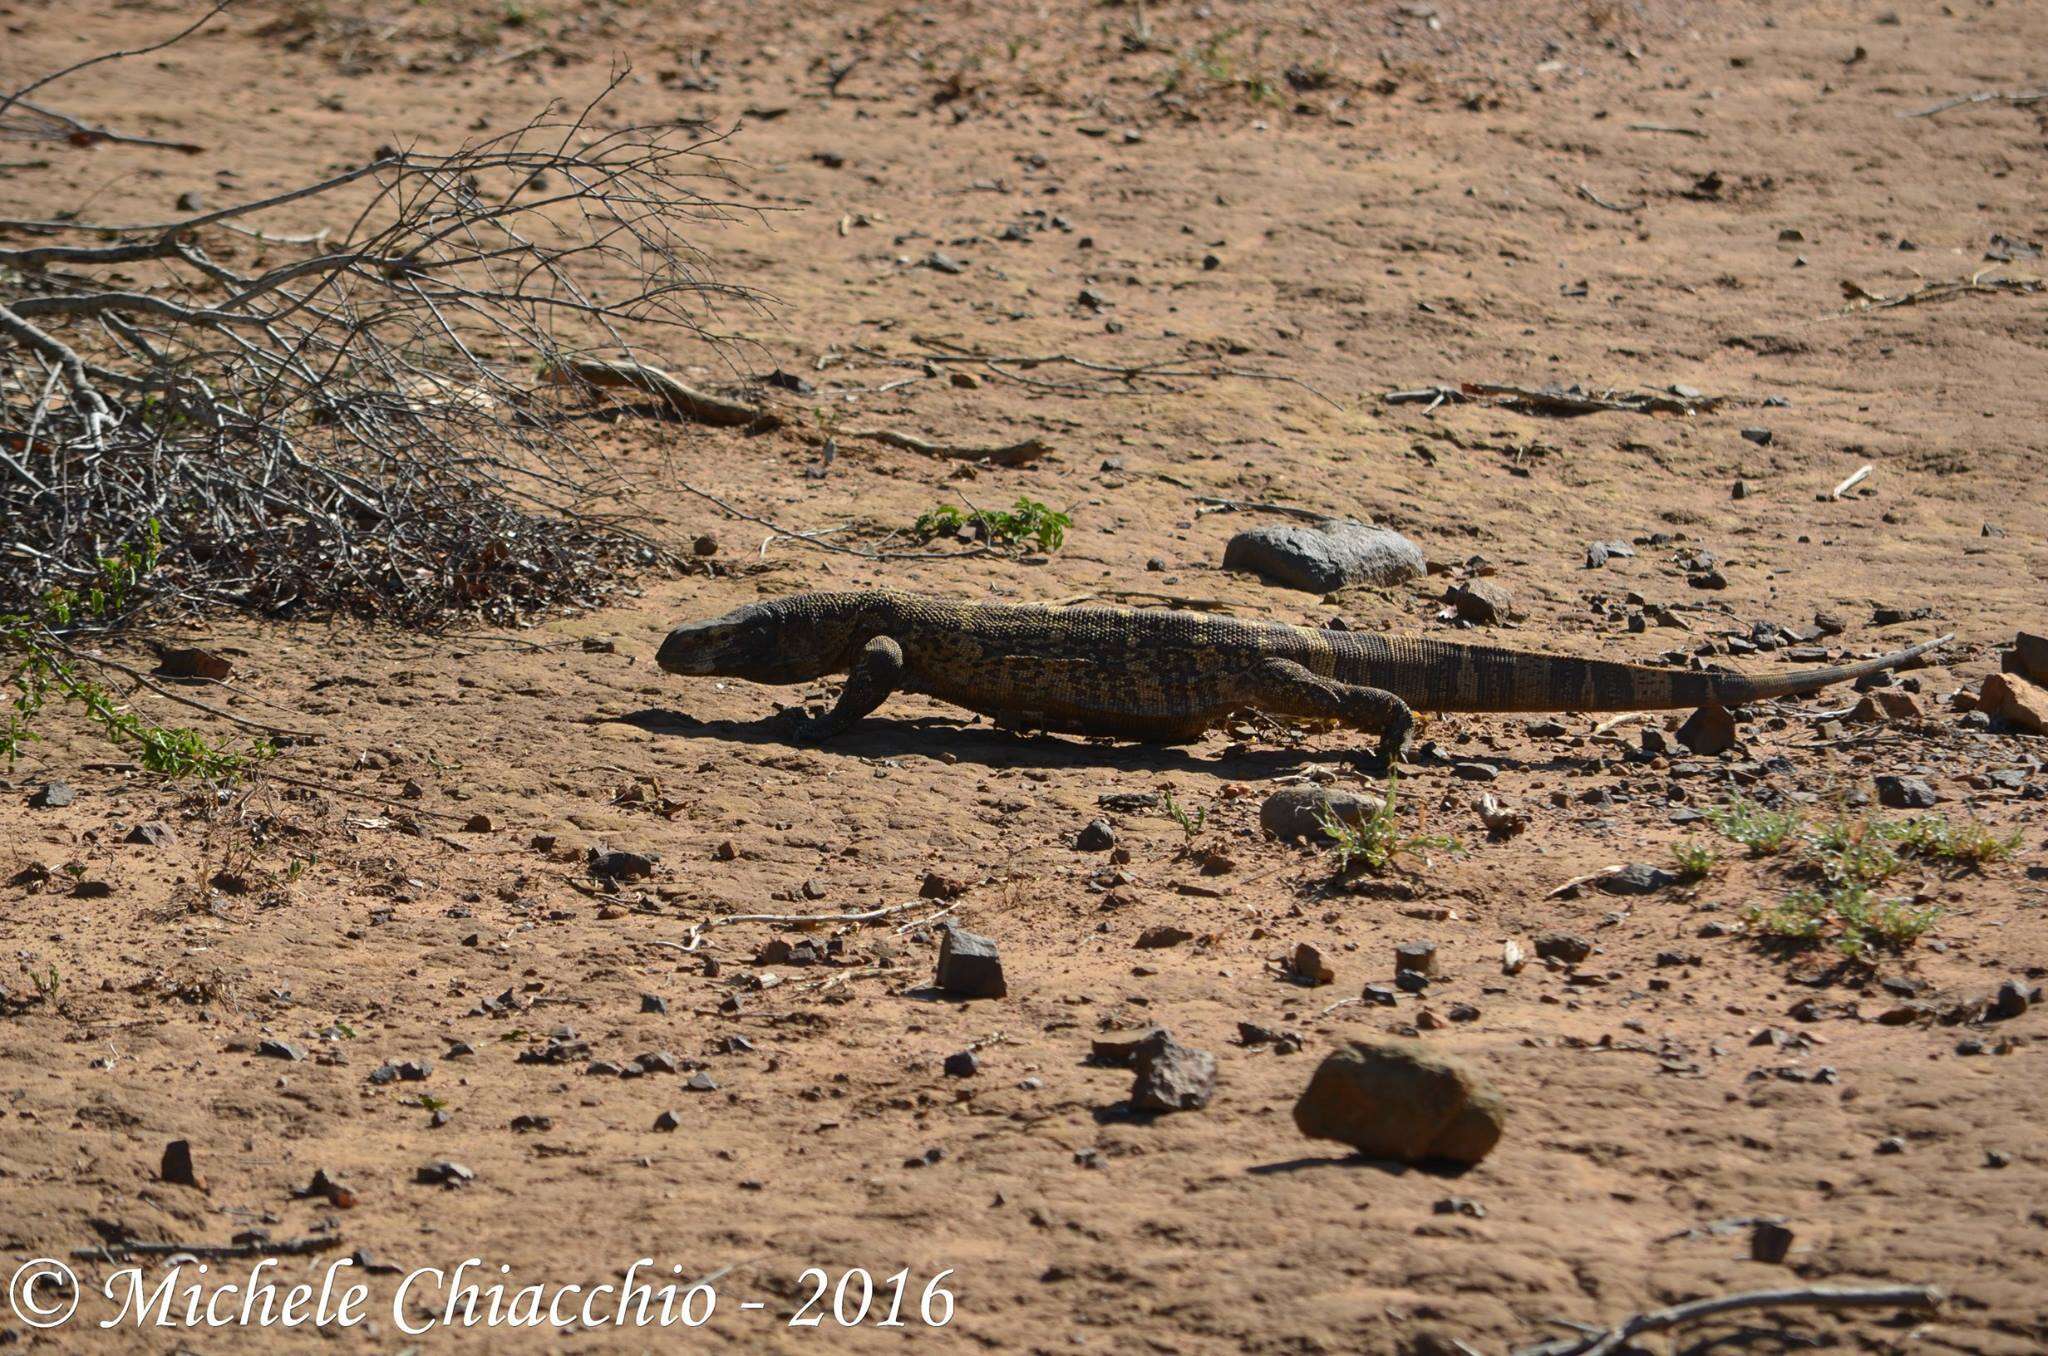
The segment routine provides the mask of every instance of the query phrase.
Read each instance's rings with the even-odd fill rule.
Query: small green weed
[[[1010,512],[1000,512],[978,509],[966,510],[950,505],[941,505],[921,514],[910,531],[921,542],[940,537],[956,537],[971,523],[979,536],[991,546],[1008,547],[1034,543],[1039,550],[1049,553],[1059,549],[1072,522],[1070,516],[1031,499],[1020,497]]]
[[[270,755],[267,743],[240,753],[214,746],[190,729],[151,726],[119,706],[108,689],[82,675],[72,661],[75,655],[59,633],[76,626],[115,621],[130,609],[144,579],[156,569],[160,553],[158,525],[151,521],[142,540],[100,560],[96,577],[83,588],[52,587],[25,612],[0,613],[0,654],[15,657],[7,680],[16,690],[0,732],[0,750],[10,769],[35,737],[32,725],[54,695],[79,706],[111,742],[134,747],[145,770],[173,776],[231,777],[251,761]]]
[[[1721,833],[1748,848],[1753,856],[1776,855],[1800,842],[1803,820],[1797,811],[1772,811],[1755,801],[1737,795],[1725,806],[1710,815],[1710,820]]]
[[[1198,807],[1191,812],[1179,804],[1169,788],[1163,794],[1163,810],[1180,828],[1186,841],[1191,843],[1205,828],[1208,811],[1206,807]]]
[[[1376,811],[1356,826],[1341,820],[1324,805],[1318,811],[1318,826],[1330,840],[1337,857],[1337,874],[1350,874],[1357,867],[1375,871],[1381,870],[1397,857],[1409,853],[1456,849],[1459,845],[1455,838],[1437,835],[1403,833],[1398,820],[1396,778],[1389,774],[1386,797]]]
[[[1709,876],[1720,864],[1720,854],[1708,844],[1692,841],[1673,846],[1673,861],[1678,872],[1685,880],[1698,880]]]

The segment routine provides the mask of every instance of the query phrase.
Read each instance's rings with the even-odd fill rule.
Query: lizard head
[[[807,609],[773,601],[745,606],[716,619],[682,624],[670,631],[657,653],[657,664],[668,673],[693,676],[725,676],[772,684],[800,683],[844,670],[848,659],[847,627]]]

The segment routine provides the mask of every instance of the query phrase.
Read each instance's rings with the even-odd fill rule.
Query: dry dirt
[[[183,192],[229,202],[365,159],[385,141],[444,145],[592,94],[627,64],[617,119],[703,119],[762,218],[703,240],[722,278],[772,296],[772,312],[730,314],[745,372],[782,368],[817,385],[782,433],[625,421],[602,433],[627,474],[620,500],[674,544],[716,535],[715,575],[651,575],[600,612],[428,638],[330,622],[166,624],[153,638],[227,653],[238,675],[208,701],[323,732],[264,775],[216,795],[152,780],[65,722],[1,783],[0,916],[0,1245],[12,1263],[117,1238],[220,1244],[247,1230],[353,1252],[404,1270],[482,1257],[520,1283],[600,1284],[643,1255],[689,1279],[724,1270],[719,1311],[699,1333],[398,1332],[385,1307],[329,1348],[1129,1351],[1503,1351],[1677,1299],[1794,1284],[1936,1283],[1952,1296],[1938,1315],[1787,1316],[1701,1329],[1720,1349],[2019,1352],[2048,1350],[2048,1050],[2041,1009],[1986,1028],[1876,1022],[1910,982],[1938,1007],[2048,967],[2043,740],[1973,728],[1947,700],[1992,670],[2016,629],[2048,630],[2047,297],[2004,292],[1845,314],[1845,283],[1885,297],[1984,270],[1992,237],[2048,242],[2048,105],[1988,102],[1906,119],[1948,95],[2040,87],[2048,11],[2030,3],[1530,4],[1099,3],[407,6],[243,6],[186,43],[47,91],[77,116],[203,143],[205,154],[7,144],[0,212],[162,218]],[[1427,730],[1443,756],[1405,769],[1403,815],[1462,842],[1343,889],[1326,854],[1261,838],[1256,809],[1275,782],[1314,765],[1365,788],[1343,735],[1251,729],[1168,750],[1009,735],[912,698],[823,747],[789,744],[776,707],[818,694],[660,675],[651,658],[664,627],[783,591],[886,583],[968,597],[1051,600],[1125,589],[1227,601],[1246,614],[1441,635],[1445,577],[1320,601],[1216,568],[1244,514],[1199,514],[1197,495],[1300,503],[1398,526],[1457,577],[1481,557],[1526,615],[1488,640],[1639,660],[1836,612],[1850,654],[1953,629],[1942,665],[1911,672],[1925,720],[1821,727],[1841,692],[1752,713],[1728,756],[1630,758],[1646,723],[1442,717]],[[1785,891],[1784,872],[1731,850],[1708,879],[1641,897],[1549,894],[1571,877],[1709,835],[1672,819],[1746,788],[1829,814],[1889,771],[1924,775],[1951,813],[2021,832],[2018,856],[1974,875],[1914,867],[1901,884],[1943,910],[1932,934],[1869,972],[1761,948],[1739,924]],[[1359,1162],[1298,1135],[1289,1112],[1321,1050],[1464,1004],[1478,1016],[1421,1035],[1492,1078],[1513,1106],[1499,1150],[1461,1178]],[[755,966],[767,925],[708,933],[719,971],[667,947],[712,914],[856,911],[913,900],[931,871],[969,883],[952,916],[1001,943],[1011,995],[968,1005],[931,996],[932,904],[845,934],[833,967]],[[1050,557],[880,562],[778,538],[676,487],[683,480],[761,518],[866,545],[938,502],[1044,500],[1074,518]],[[174,29],[192,9],[6,1],[0,85]],[[1457,380],[1707,391],[1730,403],[1700,414],[1545,417],[1482,405],[1386,406],[1386,392]],[[1122,1111],[1130,1074],[1085,1062],[1098,1030],[1157,1022],[1218,1058],[1213,1104],[1148,1122]],[[910,1273],[909,1328],[790,1328],[808,1267]],[[972,387],[899,364],[933,342],[1215,373],[1104,393],[1061,366],[983,368]],[[820,477],[815,430],[837,421],[999,441],[1042,435],[1057,455],[1010,470],[846,442]],[[309,1340],[256,1330],[38,1333],[4,1315],[22,1350],[260,1351]],[[566,1025],[602,1060],[660,1050],[703,1064],[717,1090],[519,1060]],[[1396,943],[1436,941],[1446,978],[1395,1008],[1329,1005],[1390,977]],[[1098,797],[1170,790],[1232,867],[1204,875],[1159,811],[1104,812]],[[1577,979],[1539,964],[1505,977],[1501,944],[1560,928],[1599,944]],[[588,844],[659,853],[656,876],[603,893],[582,867]],[[1274,963],[1304,940],[1333,957],[1334,987],[1297,988]],[[1482,789],[1525,808],[1528,832],[1490,841],[1472,807]],[[958,1308],[943,1332],[915,1322],[915,1294],[944,1268]],[[1795,1238],[1782,1264],[1750,1260],[1750,1217],[1782,1218]],[[1725,590],[1692,589],[1677,555],[1698,546],[1721,557]],[[1236,1044],[1240,1020],[1299,1031],[1302,1054]],[[202,1188],[158,1180],[165,1142],[190,1141]],[[1128,864],[1072,846],[1098,814],[1113,822]],[[354,1188],[353,1209],[293,1195],[320,1169]],[[716,354],[662,355],[707,385],[738,380]],[[1589,571],[1587,542],[1670,536]],[[430,1059],[427,1081],[372,1084],[374,1069]],[[459,1189],[414,1180],[447,1159],[474,1171]],[[68,809],[26,805],[54,777],[78,788]],[[1877,628],[1875,608],[1932,608],[1931,618]],[[1141,951],[1139,934],[1170,923],[1190,940]],[[1686,626],[1626,627],[1645,600]],[[974,1045],[981,1071],[948,1078],[945,1056]],[[1500,769],[1482,788],[1448,766],[1472,758]],[[1839,502],[1824,493],[1865,462],[1875,473]],[[1718,661],[1770,673],[1781,652]],[[124,841],[155,819],[175,843]]]

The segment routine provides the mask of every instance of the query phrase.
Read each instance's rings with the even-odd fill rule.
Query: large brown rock
[[[1483,1078],[1452,1057],[1434,1052],[1419,1043],[1394,1040],[1353,1041],[1323,1059],[1293,1111],[1297,1125],[1306,1136],[1348,1143],[1366,1157],[1413,1163],[1444,1162],[1468,1166],[1482,1161],[1499,1140],[1507,1117],[1505,1101]]]
[[[2000,672],[1989,676],[1984,680],[1977,708],[2013,727],[2036,734],[2048,734],[2048,691],[2013,673]]]

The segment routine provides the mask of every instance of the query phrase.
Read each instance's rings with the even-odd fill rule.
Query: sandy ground
[[[429,639],[334,623],[189,622],[155,635],[232,656],[237,677],[208,700],[323,732],[268,775],[221,794],[160,784],[61,722],[0,792],[0,1249],[13,1264],[119,1238],[218,1245],[250,1231],[317,1244],[281,1274],[374,1260],[370,1319],[325,1336],[361,1350],[809,1350],[1499,1352],[1683,1298],[1775,1286],[1931,1283],[1952,1295],[1939,1314],[1765,1317],[1695,1330],[1689,1350],[2036,1353],[2048,1348],[2048,1056],[2041,1009],[1986,1028],[1876,1022],[1912,991],[1939,1008],[2048,968],[2041,740],[1972,728],[1947,700],[1992,670],[2015,629],[2048,630],[2044,297],[1999,293],[1844,315],[1845,284],[1886,297],[1984,270],[1993,236],[2048,243],[2048,104],[1986,103],[1905,119],[1944,97],[2048,79],[2048,10],[2020,3],[1770,5],[1151,3],[1142,11],[1075,1],[973,8],[862,3],[747,6],[247,6],[182,46],[50,90],[73,114],[206,145],[192,159],[124,147],[0,146],[0,212],[162,217],[183,192],[227,202],[360,161],[394,138],[443,145],[591,94],[627,63],[618,119],[703,119],[763,216],[704,239],[721,276],[774,297],[772,313],[730,315],[747,369],[804,375],[795,427],[765,436],[639,421],[605,432],[634,509],[667,541],[716,535],[718,574],[648,577],[601,612]],[[1198,495],[1310,505],[1395,525],[1456,576],[1481,557],[1525,615],[1487,640],[1639,660],[1834,612],[1848,654],[1952,629],[1942,665],[1911,672],[1924,720],[1823,727],[1841,693],[1754,712],[1730,755],[1629,757],[1647,723],[1442,717],[1400,787],[1408,819],[1463,843],[1344,890],[1324,854],[1261,837],[1256,807],[1276,783],[1315,767],[1364,789],[1343,735],[1249,729],[1176,750],[1012,736],[913,698],[822,748],[788,744],[776,707],[823,693],[664,677],[651,657],[665,627],[775,593],[880,584],[1019,601],[1149,589],[1288,620],[1443,635],[1442,577],[1320,601],[1217,568],[1244,514],[1199,514]],[[1732,852],[1707,880],[1636,898],[1549,892],[1611,862],[1664,861],[1734,789],[1853,807],[1884,772],[1924,776],[1954,814],[2021,831],[2017,858],[1972,875],[1915,868],[1902,886],[1944,910],[1928,938],[1869,972],[1771,951],[1742,935],[1743,909],[1784,894],[1783,871]],[[1356,1161],[1298,1135],[1289,1112],[1320,1052],[1345,1038],[1413,1029],[1460,1003],[1478,1016],[1421,1034],[1493,1079],[1513,1108],[1500,1148],[1459,1178]],[[403,1273],[475,1257],[508,1286],[612,1283],[640,1256],[665,1280],[718,1274],[719,1309],[699,1332],[399,1330],[389,1303]],[[664,946],[722,913],[857,911],[914,900],[928,871],[966,883],[951,916],[1001,943],[1011,995],[969,1005],[930,995],[934,902],[843,933],[829,967],[753,964],[773,926],[710,932],[718,968]],[[678,488],[680,480],[787,527],[869,544],[938,502],[1040,500],[1072,512],[1067,544],[1046,558],[882,562],[777,540]],[[190,10],[7,2],[0,85],[177,27]],[[1096,1033],[1157,1021],[1219,1060],[1209,1108],[1147,1121],[1123,1110],[1130,1074],[1086,1062]],[[1691,417],[1384,405],[1385,392],[1458,380],[1704,391],[1729,403]],[[73,1261],[88,1294],[69,1328],[0,1327],[23,1350],[266,1351],[311,1340],[252,1329],[92,1332],[114,1262]],[[901,364],[931,343],[1214,373],[1111,393],[1073,389],[1074,368],[993,366],[971,387]],[[979,469],[850,442],[819,478],[814,429],[838,421],[1058,448],[1031,467]],[[907,1276],[903,1328],[837,1325],[807,1269]],[[1341,1008],[1411,940],[1436,942],[1444,975],[1424,1000]],[[1580,972],[1500,970],[1502,943],[1564,928],[1598,943]],[[1099,798],[1164,790],[1197,809],[1229,870],[1205,875],[1170,818]],[[660,854],[653,879],[597,891],[582,863],[591,844]],[[1304,940],[1333,958],[1334,986],[1297,988],[1274,964]],[[1472,808],[1483,789],[1527,810],[1528,832],[1492,842]],[[623,1080],[584,1070],[667,1050],[681,1071]],[[1240,1020],[1300,1032],[1302,1054],[1237,1044]],[[164,1144],[189,1140],[202,1187],[159,1181]],[[1793,1230],[1784,1262],[1750,1260],[1753,1218]],[[1586,570],[1586,543],[1658,534],[1633,557]],[[1127,863],[1072,846],[1096,816],[1112,821]],[[1728,587],[1692,589],[1679,555],[1716,553]],[[928,1330],[917,1297],[944,1270],[954,1316]],[[735,379],[716,354],[662,355],[708,385]],[[371,1082],[380,1065],[431,1060],[425,1081]],[[562,1027],[588,1055],[527,1063]],[[78,789],[67,809],[25,803],[54,777]],[[353,1189],[346,1199],[297,1196],[319,1169]],[[416,1180],[447,1160],[474,1174],[456,1188]],[[1841,501],[1824,493],[1866,462],[1873,476]],[[1451,772],[1458,759],[1499,769],[1484,788]],[[1684,625],[1627,629],[1646,602]],[[1719,661],[1770,673],[1781,652]],[[1879,628],[1877,607],[1932,613]],[[1137,950],[1163,924],[1189,940]],[[148,820],[175,841],[126,842]]]

